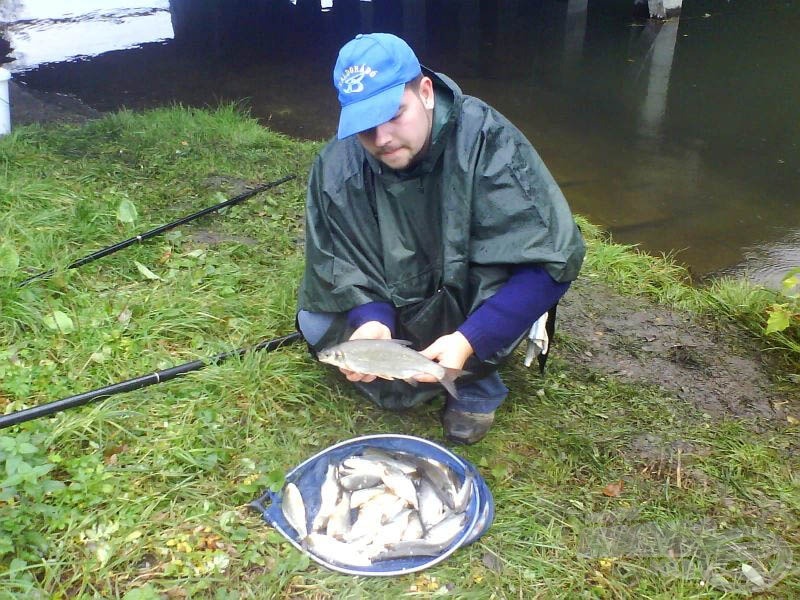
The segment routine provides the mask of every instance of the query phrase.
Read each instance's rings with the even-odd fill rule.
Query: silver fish
[[[469,472],[462,480],[453,469],[438,460],[423,458],[406,452],[367,447],[358,455],[352,455],[328,466],[325,478],[320,487],[320,505],[316,515],[308,515],[300,492],[294,484],[287,484],[284,492],[283,507],[285,518],[297,532],[299,541],[312,553],[325,559],[355,566],[367,566],[370,562],[402,557],[436,555],[447,548],[463,533],[467,517],[466,511],[476,487],[475,476]],[[489,515],[485,508],[480,523],[485,523]],[[307,529],[307,521],[314,516],[312,528]]]
[[[472,496],[473,485],[475,478],[470,472],[465,479],[465,480],[456,493],[454,497],[454,512],[463,512],[465,511]]]
[[[424,535],[424,528],[419,514],[417,511],[413,511],[409,516],[408,524],[401,537],[401,541],[410,541],[421,539]]]
[[[418,494],[419,515],[422,523],[425,529],[429,529],[441,521],[445,515],[445,506],[435,491],[432,483],[426,479],[422,479],[419,485]]]
[[[284,516],[288,522],[295,530],[300,538],[304,538],[308,535],[305,505],[300,491],[294,483],[288,483],[285,488],[282,503],[282,509]]]
[[[381,485],[357,490],[352,492],[350,499],[350,508],[355,509],[359,508],[369,501],[386,492],[385,487],[386,486]]]
[[[444,367],[408,347],[409,342],[401,340],[385,340],[364,339],[360,340],[351,340],[321,350],[317,356],[320,361],[358,373],[372,375],[388,380],[399,379],[416,386],[417,382],[415,376],[423,374],[432,375],[447,391],[452,397],[458,397],[454,382],[456,378],[465,373],[463,370]]]
[[[320,506],[313,520],[312,529],[315,531],[322,531],[326,526],[329,518],[333,512],[340,497],[341,491],[336,476],[336,468],[333,464],[329,464],[327,469],[326,476],[320,490],[321,501]]]
[[[328,536],[342,539],[349,534],[352,523],[350,504],[350,493],[344,491],[326,522],[326,527],[325,532]]]
[[[363,489],[373,487],[381,483],[382,480],[380,476],[367,473],[352,473],[342,472],[340,468],[339,477],[339,485],[344,489],[350,491],[354,491]]]
[[[452,514],[430,529],[426,534],[424,540],[428,543],[449,545],[457,536],[463,533],[463,529],[466,519],[466,514]]]
[[[381,478],[386,466],[379,461],[366,459],[366,458],[354,456],[346,459],[341,463],[340,470],[340,475],[351,475],[355,474],[372,475]]]
[[[348,541],[357,540],[361,538],[374,539],[384,526],[392,522],[402,513],[406,506],[406,501],[390,493],[385,493],[366,503],[361,507],[349,533]]]
[[[445,505],[452,510],[455,508],[455,497],[458,492],[455,487],[450,476],[451,470],[440,462],[432,459],[420,459],[417,464],[419,471],[423,478],[427,480],[431,483],[434,490]]]
[[[320,557],[330,561],[348,565],[359,566],[370,566],[372,562],[359,548],[354,545],[343,542],[327,535],[316,533],[308,535],[305,542],[308,549],[313,553]]]
[[[417,469],[416,465],[409,461],[398,457],[393,456],[388,452],[383,451],[377,448],[369,447],[363,451],[361,458],[371,461],[376,461],[388,466],[394,467],[407,475],[415,474]]]
[[[398,558],[422,556],[435,556],[440,554],[448,545],[447,543],[434,543],[428,541],[424,540],[409,540],[387,545],[385,550],[375,555],[374,560],[378,561]]]
[[[390,521],[385,524],[377,530],[371,541],[374,548],[378,547],[385,548],[386,545],[400,542],[404,533],[408,526],[409,519],[412,513],[412,509],[404,509],[399,513]]]
[[[382,479],[386,489],[392,492],[399,497],[406,501],[408,505],[416,509],[419,508],[416,488],[412,480],[401,471],[390,467],[385,467]]]

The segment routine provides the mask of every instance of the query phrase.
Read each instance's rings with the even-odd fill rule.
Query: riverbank
[[[87,120],[100,117],[102,113],[86,105],[79,100],[69,95],[32,90],[27,87],[12,80],[9,84],[10,107],[12,128],[38,123],[81,123]]]
[[[512,393],[486,441],[454,450],[480,467],[495,497],[497,516],[486,537],[420,576],[358,580],[320,570],[244,508],[248,501],[280,482],[281,474],[330,443],[369,433],[404,433],[441,441],[437,404],[398,414],[368,406],[339,378],[298,347],[244,357],[177,380],[16,427],[0,436],[0,462],[8,476],[0,487],[0,534],[0,593],[28,597],[147,594],[143,597],[204,597],[219,589],[242,596],[397,597],[410,593],[511,597],[714,598],[728,592],[767,592],[781,598],[800,594],[797,581],[787,576],[800,544],[800,495],[797,488],[800,407],[791,357],[728,315],[744,310],[745,299],[686,287],[680,268],[614,244],[584,221],[590,251],[583,272],[560,306],[558,331],[545,377],[522,366],[520,355],[502,369]],[[272,133],[229,108],[213,112],[185,109],[113,114],[73,127],[22,128],[0,143],[8,164],[0,197],[4,214],[0,339],[0,410],[11,412],[292,331],[296,285],[302,265],[301,238],[305,172],[319,146]],[[225,212],[79,269],[62,270],[69,261],[235,194],[245,187],[291,174],[299,178]],[[57,275],[20,288],[14,284],[23,276],[55,266]],[[694,545],[673,547],[675,532],[693,536]],[[648,536],[649,547],[635,546],[624,531]],[[757,570],[763,584],[745,575],[742,564]],[[24,478],[18,457],[35,473]]]

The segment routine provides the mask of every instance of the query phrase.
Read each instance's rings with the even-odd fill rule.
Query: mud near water
[[[621,295],[602,284],[580,277],[572,286],[559,306],[557,337],[561,333],[569,343],[554,346],[554,351],[570,363],[624,383],[657,386],[671,396],[685,402],[713,420],[734,418],[750,420],[756,430],[785,427],[788,417],[800,415],[800,399],[797,394],[783,391],[770,373],[769,362],[773,358],[758,350],[757,343],[739,328],[716,324],[691,313],[671,310],[642,298]]]

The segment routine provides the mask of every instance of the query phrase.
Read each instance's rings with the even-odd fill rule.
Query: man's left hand
[[[444,367],[456,369],[462,369],[466,361],[474,352],[473,348],[467,339],[458,331],[438,338],[430,345],[419,352],[426,357],[437,362]],[[429,375],[421,375],[414,378],[421,382],[436,382],[437,379]]]

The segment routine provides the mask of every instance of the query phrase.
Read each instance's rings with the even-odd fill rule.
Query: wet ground
[[[92,118],[98,118],[102,113],[86,105],[72,96],[50,92],[43,92],[31,90],[24,86],[12,81],[10,86],[11,121],[15,126],[27,125],[37,123],[59,122],[80,123]]]
[[[770,373],[770,361],[778,358],[757,350],[755,343],[737,328],[718,325],[686,312],[671,310],[640,298],[619,295],[602,284],[578,278],[559,306],[559,330],[565,341],[555,350],[560,357],[600,376],[609,376],[624,383],[659,387],[674,398],[684,401],[712,421],[734,418],[748,419],[758,428],[782,428],[788,425],[787,416],[800,417],[800,393],[779,390]]]

